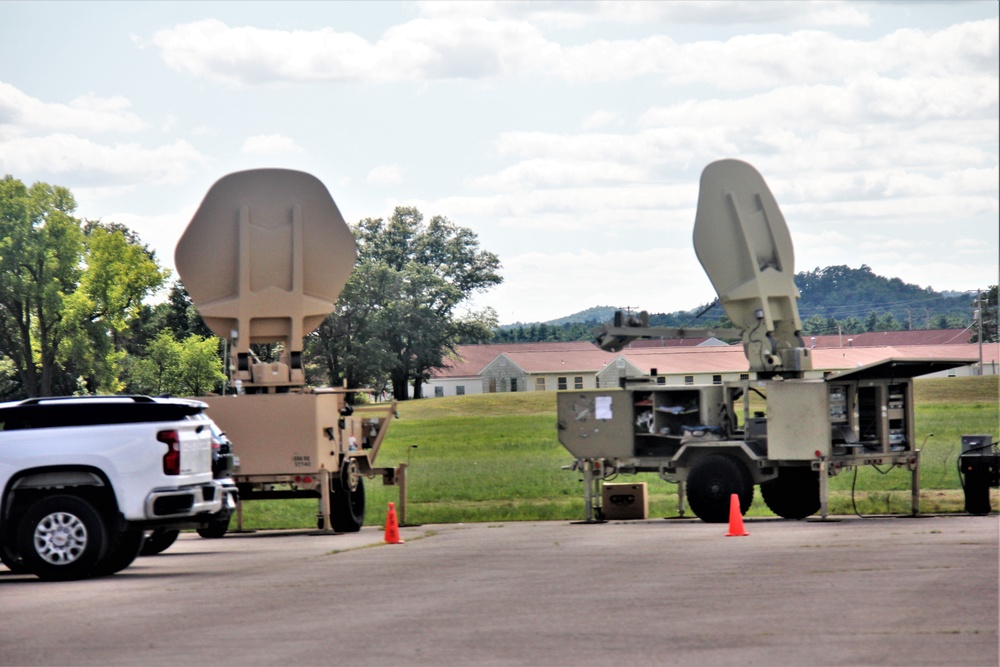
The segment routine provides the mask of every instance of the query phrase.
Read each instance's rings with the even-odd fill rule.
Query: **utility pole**
[[[981,290],[977,288],[977,297],[975,314],[978,326],[978,330],[977,334],[979,358],[978,375],[983,375],[983,355],[982,346],[983,342],[982,315],[983,315],[981,297]]]

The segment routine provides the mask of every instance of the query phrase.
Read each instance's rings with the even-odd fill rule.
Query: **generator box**
[[[635,520],[648,518],[648,499],[646,483],[639,483],[631,484],[620,483],[616,484],[604,484],[602,496],[603,503],[603,517],[607,520]]]

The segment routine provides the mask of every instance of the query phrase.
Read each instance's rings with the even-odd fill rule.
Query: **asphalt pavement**
[[[691,520],[628,521],[593,525],[565,522],[456,524],[403,527],[403,544],[385,544],[377,526],[342,535],[318,535],[305,531],[256,532],[209,540],[187,532],[162,555],[139,558],[134,565],[113,577],[66,583],[44,582],[0,569],[0,664],[5,665],[678,665],[796,665],[998,665],[998,588],[1000,524],[997,517],[946,516],[910,518],[837,517],[829,521],[746,520],[747,537],[726,537],[727,526]]]

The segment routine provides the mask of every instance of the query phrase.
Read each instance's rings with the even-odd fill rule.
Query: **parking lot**
[[[385,545],[377,527],[346,535],[315,535],[302,531],[231,534],[217,541],[186,534],[163,555],[146,557],[112,578],[52,584],[0,570],[0,662],[4,665],[332,664],[349,665],[996,665],[998,661],[998,546],[1000,526],[996,517],[949,516],[792,522],[748,519],[748,537],[725,537],[726,526],[689,520],[657,520],[590,525],[556,522],[434,525],[402,528],[403,545]]]

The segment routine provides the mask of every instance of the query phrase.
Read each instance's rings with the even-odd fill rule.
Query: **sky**
[[[224,174],[272,166],[309,172],[325,183],[347,221],[390,216],[396,206],[416,206],[427,219],[438,214],[477,233],[482,248],[499,255],[504,283],[471,299],[470,309],[494,308],[501,323],[546,321],[598,305],[666,312],[693,309],[717,296],[694,254],[691,238],[701,170],[723,157],[744,160],[760,170],[784,213],[795,247],[795,271],[844,264],[940,291],[973,291],[999,282],[1000,224],[998,2],[978,2],[682,2],[44,2],[0,1],[0,175],[67,187],[75,194],[78,217],[127,224],[173,270],[175,245],[208,189]]]

